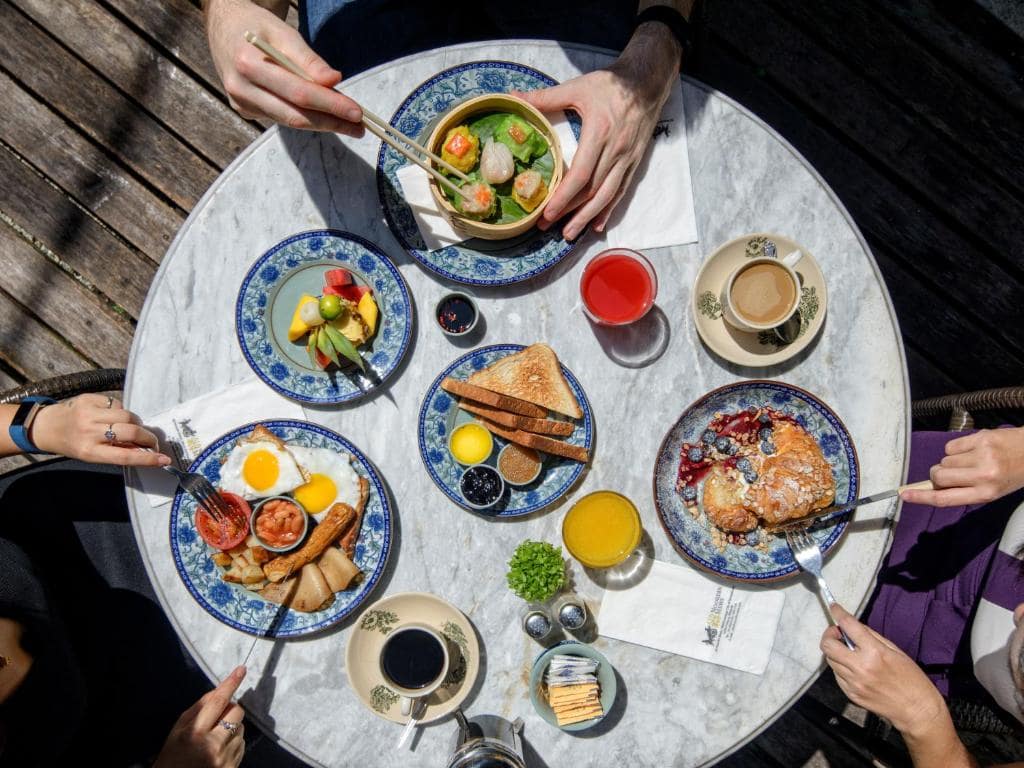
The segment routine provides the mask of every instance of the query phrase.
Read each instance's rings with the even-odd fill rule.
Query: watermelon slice
[[[325,285],[330,286],[339,287],[353,284],[353,279],[351,273],[347,270],[339,268],[330,270],[325,273]]]
[[[349,286],[337,287],[329,285],[325,285],[323,289],[323,295],[334,295],[343,298],[348,298],[346,291]]]
[[[334,294],[353,302],[358,305],[360,299],[367,293],[373,293],[368,286],[353,284],[334,288]]]
[[[331,360],[318,349],[315,350],[316,358],[317,365],[322,369],[326,370],[331,364]]]

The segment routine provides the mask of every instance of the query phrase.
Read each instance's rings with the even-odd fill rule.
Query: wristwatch
[[[44,406],[55,403],[54,399],[42,396],[30,396],[22,400],[9,427],[9,435],[17,447],[25,453],[42,454],[49,454],[49,452],[41,450],[34,445],[29,436],[32,424],[39,412]]]

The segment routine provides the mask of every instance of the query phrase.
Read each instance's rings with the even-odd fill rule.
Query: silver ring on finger
[[[239,723],[226,720],[221,720],[219,724],[232,736],[236,733],[240,725]]]
[[[116,434],[113,429],[113,424],[108,424],[108,427],[104,434],[104,436],[108,443],[112,444],[116,442],[117,438]]]
[[[108,394],[107,399],[107,403],[106,408],[111,410],[114,399],[114,398]]]

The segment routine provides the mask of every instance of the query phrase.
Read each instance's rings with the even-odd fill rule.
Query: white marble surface
[[[505,562],[520,539],[537,538],[557,542],[565,504],[516,522],[495,522],[473,516],[452,505],[430,481],[417,452],[416,425],[421,396],[442,365],[465,351],[452,345],[431,322],[429,311],[446,287],[405,255],[383,223],[373,171],[379,142],[273,130],[256,142],[226,171],[198,205],[172,245],[154,281],[135,337],[126,390],[128,406],[144,415],[252,376],[235,341],[233,310],[238,286],[250,263],[266,249],[295,232],[327,226],[352,231],[378,244],[399,266],[417,302],[418,322],[408,364],[383,395],[345,408],[307,409],[306,417],[335,429],[359,445],[384,474],[396,503],[398,532],[390,569],[375,596],[408,590],[430,591],[454,602],[473,620],[485,650],[480,684],[465,705],[470,715],[488,713],[524,717],[534,767],[575,765],[693,766],[708,764],[747,741],[789,706],[816,676],[823,663],[817,641],[827,623],[821,606],[804,578],[769,588],[785,590],[785,609],[767,673],[756,676],[601,638],[595,643],[621,674],[620,699],[606,724],[576,737],[550,728],[533,712],[525,688],[530,666],[539,649],[516,626],[520,602],[504,586]],[[488,330],[480,343],[547,341],[584,384],[595,410],[598,436],[592,467],[572,496],[607,487],[636,499],[659,560],[680,561],[659,527],[651,496],[651,470],[662,434],[690,402],[714,387],[745,378],[777,378],[808,389],[829,403],[846,423],[857,445],[866,492],[894,487],[904,478],[908,433],[908,396],[905,366],[896,321],[873,259],[847,212],[811,168],[766,126],[726,98],[689,81],[685,87],[690,157],[700,236],[698,244],[648,252],[660,276],[658,303],[672,333],[664,356],[644,369],[615,365],[581,312],[577,286],[584,262],[603,246],[589,235],[572,256],[536,281],[506,289],[476,291]],[[758,229],[788,233],[815,254],[828,280],[830,303],[822,337],[799,360],[777,369],[743,370],[712,358],[697,337],[686,302],[700,262],[718,243]],[[450,720],[423,729],[411,754],[393,749],[400,730],[363,708],[348,688],[343,663],[348,624],[308,640],[275,644],[259,641],[243,689],[249,715],[308,761],[328,766],[444,765],[455,728]],[[162,603],[180,635],[210,677],[221,678],[243,658],[252,640],[213,619],[190,597],[175,570],[169,549],[166,507],[151,510],[131,475],[129,494],[138,542]],[[465,45],[392,63],[347,82],[347,92],[378,114],[389,115],[415,86],[441,69],[466,61],[496,58],[526,63],[563,80],[607,62],[605,54],[545,42]],[[856,524],[826,565],[825,572],[842,604],[863,607],[888,540],[888,530],[877,519],[875,525]],[[598,601],[601,590],[575,570],[582,593]],[[863,520],[892,513],[892,505],[876,505],[857,514]]]

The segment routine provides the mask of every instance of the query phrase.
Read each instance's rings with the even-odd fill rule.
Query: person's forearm
[[[10,437],[9,428],[18,409],[18,405],[0,405],[0,458],[16,455],[21,453],[21,451]]]
[[[647,21],[636,28],[620,59],[632,65],[634,69],[641,69],[656,75],[655,79],[660,83],[672,79],[677,75],[683,53],[682,47],[669,27],[659,21]],[[694,0],[640,0],[638,7],[638,14],[651,7],[661,5],[674,9],[688,19],[692,11]]]
[[[978,763],[959,739],[947,708],[943,705],[933,716],[921,721],[901,732],[909,751],[915,768],[978,768]]]
[[[289,4],[288,0],[203,0],[203,9],[208,12],[216,5],[226,2],[248,2],[266,9],[273,13],[282,19],[286,19],[289,8]]]

